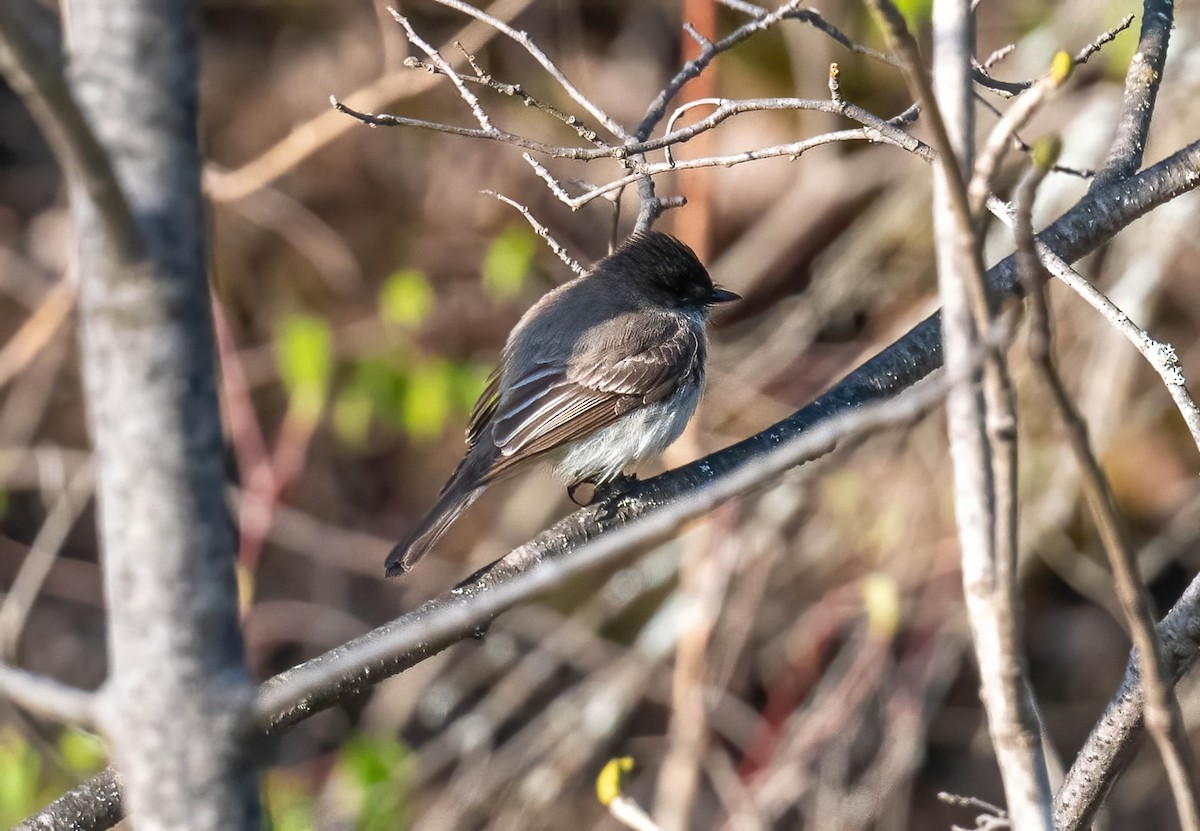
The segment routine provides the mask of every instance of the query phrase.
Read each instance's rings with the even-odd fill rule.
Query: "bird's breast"
[[[558,474],[569,483],[588,481],[599,484],[614,480],[630,465],[659,455],[679,437],[696,409],[703,385],[703,372],[695,372],[669,397],[632,411],[613,424],[571,445],[566,451],[556,467]]]

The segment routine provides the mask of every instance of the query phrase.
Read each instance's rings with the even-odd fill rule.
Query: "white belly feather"
[[[628,465],[660,455],[683,432],[699,401],[704,377],[700,375],[693,383],[685,384],[669,398],[635,410],[617,422],[572,445],[556,465],[556,471],[567,482],[573,484],[585,481],[601,484],[616,479]]]

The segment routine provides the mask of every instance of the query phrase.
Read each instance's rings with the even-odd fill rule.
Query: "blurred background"
[[[944,421],[939,415],[851,444],[719,510],[675,540],[500,617],[485,639],[452,648],[361,697],[307,720],[272,744],[263,791],[276,829],[618,828],[595,795],[595,778],[610,757],[634,758],[624,789],[646,809],[683,811],[689,828],[909,829],[973,825],[977,810],[939,802],[941,791],[1002,803],[963,616]],[[402,65],[411,48],[380,0],[207,0],[202,88],[212,270],[248,661],[260,680],[398,616],[539,532],[573,508],[546,471],[526,473],[485,495],[412,575],[385,582],[381,562],[391,543],[421,517],[462,454],[465,419],[511,327],[539,296],[571,275],[515,210],[481,191],[497,191],[526,205],[578,261],[590,263],[633,226],[635,194],[569,211],[510,146],[400,128],[369,128],[329,107],[331,94],[355,107],[474,127],[472,115],[445,79]],[[674,467],[755,433],[802,406],[936,308],[926,164],[890,146],[838,143],[786,158],[659,177],[659,195],[685,194],[689,204],[658,223],[700,251],[717,281],[745,296],[713,325],[708,391],[695,424],[664,460]],[[105,678],[104,618],[69,269],[72,233],[61,175],[19,98],[0,87],[0,652],[7,661],[91,689]],[[1124,673],[1129,645],[1072,462],[1019,341],[1012,351],[1020,408],[1023,585],[1028,659],[1051,739],[1067,765]],[[1122,338],[1059,285],[1052,288],[1060,362],[1115,489],[1161,614],[1200,568],[1200,458],[1158,377]],[[495,0],[488,10],[528,33],[590,98],[631,129],[693,46],[682,21],[715,38],[747,18],[707,0]],[[1195,193],[1149,215],[1079,267],[1137,321],[1176,347],[1193,383],[1200,374],[1200,250]],[[899,73],[794,20],[752,38],[683,90],[683,98],[827,97],[828,64],[839,62],[844,97],[888,118],[911,104]],[[1018,81],[1042,75],[1059,48],[1073,54],[1141,6],[1129,2],[986,0],[978,6],[979,58],[1016,43],[992,74]],[[104,763],[95,738],[33,721],[0,702],[0,822],[16,822]],[[1103,163],[1140,20],[1091,59],[1022,137],[1061,134],[1064,165],[1086,170]],[[579,112],[520,46],[431,1],[407,0],[401,10],[433,45],[462,41],[487,72],[569,112]],[[1200,132],[1200,28],[1195,7],[1181,3],[1147,161],[1158,161]],[[855,125],[824,113],[744,114],[677,150],[681,160],[760,148]],[[1112,827],[1176,828],[1164,774],[1152,747],[1141,754],[1109,799]],[[511,97],[480,91],[485,108],[500,127],[557,143],[579,143],[573,131]],[[832,0],[820,11],[857,43],[884,48],[862,5]],[[1041,190],[1036,222],[1047,223],[1086,191],[1086,179],[1052,174]],[[562,181],[601,183],[621,175],[616,164],[545,162]],[[1196,678],[1179,688],[1188,725],[1200,725]],[[992,229],[988,263],[1012,250],[1008,231]],[[904,11],[927,36],[928,2],[909,0]],[[1023,166],[1011,153],[999,179],[1005,194]],[[58,10],[46,3],[43,24],[52,35]]]

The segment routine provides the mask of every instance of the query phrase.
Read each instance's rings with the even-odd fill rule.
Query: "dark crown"
[[[711,277],[692,249],[680,241],[664,233],[653,231],[635,233],[611,255],[598,263],[593,270],[624,275],[639,275],[638,284],[647,290],[661,292],[677,302],[689,302],[706,303],[713,290]]]

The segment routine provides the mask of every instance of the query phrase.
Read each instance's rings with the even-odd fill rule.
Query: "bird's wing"
[[[683,380],[697,371],[703,354],[702,334],[684,320],[663,317],[642,328],[615,353],[612,343],[599,343],[595,355],[585,354],[573,357],[570,366],[558,362],[534,363],[519,376],[507,381],[502,395],[479,412],[489,412],[493,441],[499,451],[486,477],[490,479],[522,461],[584,437],[611,424],[634,409],[670,396]],[[475,435],[482,434],[482,423]]]
[[[468,446],[473,448],[478,442],[482,433],[495,414],[500,398],[500,384],[502,373],[503,363],[489,375],[484,389],[474,406],[470,415],[466,434]]]

